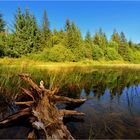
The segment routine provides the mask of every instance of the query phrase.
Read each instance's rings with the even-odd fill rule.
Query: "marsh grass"
[[[125,68],[123,67],[135,69],[140,69],[140,64],[134,64],[129,62],[121,61],[102,61],[104,60],[99,61],[95,61],[87,60],[76,62],[51,62],[39,61],[35,61],[25,57],[17,58],[13,58],[3,57],[5,58],[0,58],[0,65],[8,65],[13,67],[14,66],[28,67],[29,66],[37,68],[37,67],[42,68],[46,68],[54,71],[55,70],[59,70],[59,68],[66,68],[71,69],[73,67],[93,67],[98,68],[102,67],[107,68],[113,67],[114,69],[114,67],[119,68]]]
[[[110,89],[111,96],[115,96],[117,91],[120,97],[125,86],[128,87],[132,85],[140,84],[140,79],[139,66],[133,65],[129,66],[128,64],[121,65],[114,65],[110,64],[106,65],[86,65],[88,64],[80,65],[80,64],[75,66],[66,64],[62,65],[53,63],[54,64],[48,63],[50,64],[39,66],[36,61],[34,65],[30,62],[21,62],[21,64],[10,63],[10,65],[6,65],[0,64],[0,102],[1,107],[0,110],[2,113],[5,109],[8,113],[7,109],[11,104],[16,94],[20,94],[20,87],[27,87],[26,83],[22,82],[18,76],[19,73],[29,73],[34,81],[39,85],[39,81],[43,80],[46,88],[50,88],[59,87],[59,94],[75,98],[79,98],[81,93],[81,89],[85,89],[86,95],[87,97],[90,91],[93,91],[96,97],[100,99],[103,95],[106,88]],[[104,138],[107,133],[111,138],[112,136],[117,137],[116,135],[122,137],[125,132],[126,134],[126,127],[124,127],[124,122],[121,120],[118,121],[117,117],[120,117],[120,114],[111,114],[111,112],[109,116],[101,116],[105,119],[98,120],[99,116],[95,116],[94,121],[99,122],[99,125],[91,126],[88,132],[89,136],[89,139],[100,138]],[[110,121],[112,119],[114,123]],[[98,135],[101,134],[101,137]],[[111,129],[111,125],[113,128]]]

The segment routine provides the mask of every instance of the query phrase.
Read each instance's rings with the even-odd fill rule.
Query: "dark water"
[[[108,69],[86,70],[82,70],[82,71],[75,69],[70,72],[60,72],[59,74],[49,73],[45,70],[29,71],[32,75],[33,79],[38,82],[42,79],[47,83],[45,87],[50,87],[56,85],[60,87],[59,94],[75,98],[85,98],[87,99],[85,103],[79,107],[74,109],[83,112],[86,114],[84,117],[77,117],[65,118],[64,121],[74,138],[80,139],[113,138],[128,138],[132,139],[136,138],[140,138],[140,70],[133,70],[127,69]],[[12,95],[7,91],[3,89],[0,94],[0,120],[11,114],[17,111],[20,107],[14,105],[12,101],[15,93],[19,92],[18,87],[25,85],[15,76],[17,75],[13,73],[8,75],[10,79],[3,85],[8,88],[12,91]],[[9,127],[0,129],[0,138],[25,138],[30,128],[26,122],[26,120],[20,120],[19,123]],[[1,70],[1,78],[4,73]],[[16,87],[13,86],[17,83]],[[1,85],[2,83],[2,77],[1,79]]]

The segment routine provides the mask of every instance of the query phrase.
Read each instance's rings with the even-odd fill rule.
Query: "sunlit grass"
[[[122,61],[107,61],[103,60],[97,61],[93,61],[89,60],[76,62],[50,62],[36,61],[28,59],[24,57],[20,58],[9,58],[5,57],[0,59],[0,65],[7,65],[11,67],[15,67],[20,66],[20,69],[24,69],[26,67],[38,68],[47,69],[54,71],[60,71],[60,69],[65,68],[69,68],[64,70],[73,70],[73,67],[82,67],[90,69],[89,68],[89,67],[96,68],[101,68],[99,67],[108,68],[127,68],[136,69],[140,69],[140,64],[133,64],[128,62]]]

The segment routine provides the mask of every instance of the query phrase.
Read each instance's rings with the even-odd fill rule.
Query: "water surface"
[[[59,87],[59,94],[62,95],[75,98],[85,98],[87,99],[85,103],[79,107],[74,109],[83,112],[86,114],[84,117],[75,117],[65,118],[65,123],[70,131],[74,138],[82,139],[105,138],[140,138],[140,70],[137,70],[125,68],[114,68],[108,69],[102,68],[98,69],[92,68],[81,68],[77,67],[67,70],[63,69],[56,72],[45,69],[18,68],[14,67],[12,68],[4,67],[0,67],[0,89],[0,119],[2,119],[9,115],[19,110],[19,107],[13,104],[14,100],[14,96],[18,93],[20,94],[20,87],[26,87],[28,86],[18,78],[17,74],[22,72],[26,73],[30,73],[33,78],[38,84],[40,80],[44,81],[47,88]],[[24,138],[27,134],[30,128],[26,123],[21,122],[18,124],[5,128],[0,129],[0,138]],[[27,120],[21,120],[26,121]]]

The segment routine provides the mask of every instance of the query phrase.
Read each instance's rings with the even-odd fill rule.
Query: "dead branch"
[[[6,125],[11,122],[16,120],[20,117],[27,116],[25,115],[30,115],[31,114],[30,110],[31,112],[30,108],[26,108],[22,110],[21,110],[18,112],[14,114],[9,116],[3,120],[1,122],[0,120],[0,125],[3,125],[1,126]]]
[[[34,96],[33,98],[32,92],[24,88],[21,88],[23,92],[24,93],[31,97],[33,100],[34,101],[35,101]]]
[[[25,105],[30,106],[35,102],[33,101],[27,101],[25,102],[15,102],[16,105]]]
[[[22,90],[26,95],[30,96],[33,100],[34,101],[15,102],[15,104],[20,105],[25,105],[30,106],[12,115],[1,121],[0,120],[0,125],[4,125],[19,118],[19,117],[23,117],[26,115],[30,115],[29,119],[31,124],[33,128],[33,131],[28,134],[28,138],[36,138],[36,133],[34,132],[38,131],[40,135],[39,136],[40,138],[47,139],[74,139],[71,135],[67,128],[64,124],[63,121],[63,117],[67,115],[84,115],[84,113],[70,110],[59,110],[55,107],[55,103],[58,102],[66,102],[78,104],[81,104],[85,102],[85,99],[76,99],[60,96],[54,95],[57,91],[58,93],[58,88],[54,88],[53,90],[47,89],[44,86],[44,82],[42,81],[40,82],[40,86],[39,86],[34,82],[32,80],[28,74],[19,74],[19,75],[23,81],[24,81],[33,89],[26,89],[22,88]]]
[[[62,96],[54,95],[52,98],[57,102],[66,102],[79,103],[83,103],[87,100],[85,99],[76,99]]]
[[[36,90],[38,94],[41,93],[41,89],[37,86],[37,84],[33,82],[30,78],[28,74],[19,74],[20,78],[22,79],[34,89]]]
[[[86,115],[84,113],[76,111],[69,110],[65,110],[64,108],[64,110],[60,110],[59,112],[63,117],[67,115],[79,115],[77,116],[81,115],[80,116]]]

